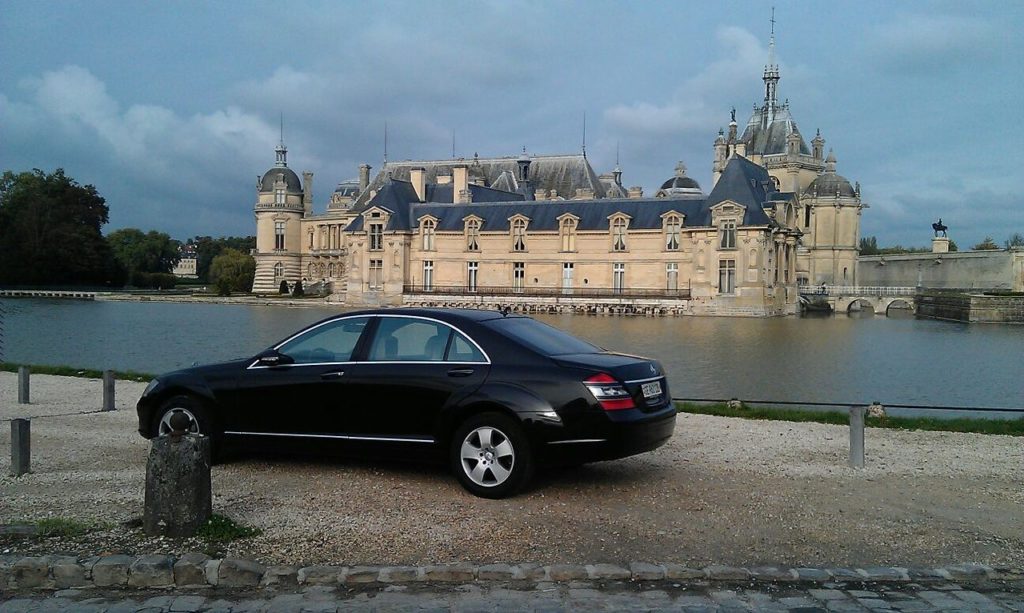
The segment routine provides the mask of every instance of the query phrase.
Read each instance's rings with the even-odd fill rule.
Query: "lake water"
[[[839,316],[800,318],[629,317],[615,316],[551,315],[538,318],[609,349],[655,357],[665,364],[673,396],[689,398],[737,398],[755,400],[895,404],[1024,408],[1024,326],[963,324],[900,318]],[[299,308],[193,303],[127,302],[36,300],[4,300],[3,359],[11,362],[157,372],[254,354],[305,325],[340,311],[336,308]]]

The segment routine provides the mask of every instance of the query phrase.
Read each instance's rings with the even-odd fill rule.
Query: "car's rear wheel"
[[[450,458],[452,468],[463,487],[475,495],[487,498],[503,498],[514,494],[528,482],[533,470],[532,450],[523,430],[513,419],[499,413],[485,413],[468,418],[456,431],[451,443]]]
[[[189,421],[186,429],[188,433],[204,435],[210,439],[211,451],[211,461],[215,463],[219,458],[221,433],[216,429],[210,410],[198,399],[192,396],[180,395],[169,399],[162,404],[154,420],[153,431],[153,437],[170,434],[172,430],[172,420],[177,416],[184,416]]]

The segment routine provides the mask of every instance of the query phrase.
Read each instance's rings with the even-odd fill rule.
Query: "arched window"
[[[467,243],[467,251],[480,251],[479,243],[480,221],[476,219],[470,219],[465,222],[465,231]]]
[[[274,266],[274,275],[275,279],[277,279],[284,276],[284,268],[283,263],[277,262]]]
[[[310,279],[311,278],[315,277],[315,272],[316,268],[314,264],[310,263],[307,268],[307,275]]]
[[[327,276],[332,279],[335,275],[335,264],[333,263],[329,263],[328,265]]]
[[[612,220],[612,247],[613,251],[626,251],[627,249],[626,237],[627,225],[627,219],[620,217],[618,217]]]
[[[425,251],[433,251],[435,248],[435,236],[436,222],[431,219],[426,219],[421,223],[422,249]]]
[[[681,221],[678,215],[670,215],[665,218],[665,249],[669,251],[679,250],[681,239]]]
[[[561,241],[561,251],[566,252],[572,252],[576,250],[575,245],[577,220],[571,217],[567,217],[562,220],[560,227]]]
[[[523,219],[515,219],[512,223],[513,252],[526,252],[526,247],[525,239],[526,237],[526,221]]]

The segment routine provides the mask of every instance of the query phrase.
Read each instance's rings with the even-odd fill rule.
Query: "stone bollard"
[[[115,411],[115,381],[114,372],[111,370],[105,370],[103,373],[103,398],[102,411]]]
[[[28,366],[18,366],[18,404],[30,404],[30,370]]]
[[[30,420],[22,418],[16,418],[11,420],[11,476],[19,477],[30,472]]]
[[[864,468],[865,462],[865,415],[866,409],[862,406],[854,406],[849,408],[850,428],[850,442],[849,463],[851,467],[858,468]]]
[[[212,513],[212,503],[210,469],[210,441],[208,437],[185,433],[189,419],[183,415],[175,415],[170,422],[174,430],[171,434],[153,439],[147,467],[143,524],[144,532],[150,536],[161,535],[176,537],[191,536],[208,521]]]

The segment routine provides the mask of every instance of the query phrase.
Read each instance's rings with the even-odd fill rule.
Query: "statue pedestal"
[[[946,237],[935,237],[932,241],[932,253],[948,253],[950,240]]]

